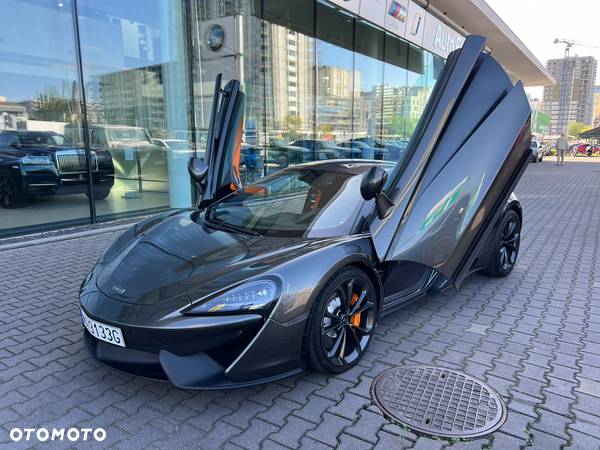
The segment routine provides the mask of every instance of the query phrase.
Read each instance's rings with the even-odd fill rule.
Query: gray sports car
[[[192,159],[188,168],[202,195],[197,209],[169,212],[148,218],[129,229],[108,248],[81,285],[80,298],[86,345],[95,358],[121,370],[169,381],[182,388],[217,388],[243,386],[272,380],[307,369],[336,373],[347,370],[358,362],[368,348],[379,317],[419,297],[454,286],[459,288],[466,276],[478,270],[495,277],[507,276],[516,264],[523,211],[511,192],[530,160],[530,109],[521,83],[514,85],[499,64],[484,51],[485,39],[473,35],[450,56],[409,145],[398,163],[370,160],[329,160],[288,167],[245,187],[240,180],[239,163],[244,98],[238,81],[230,81],[222,90],[217,80],[206,160]]]

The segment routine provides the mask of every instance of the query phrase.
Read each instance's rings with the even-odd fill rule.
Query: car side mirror
[[[391,211],[393,206],[392,202],[383,191],[383,188],[388,178],[388,174],[382,167],[374,166],[365,174],[361,182],[361,196],[368,201],[372,199],[375,199],[379,220],[385,218]]]
[[[208,166],[206,162],[196,157],[190,159],[188,166],[188,171],[192,180],[196,182],[203,191],[202,188],[206,180],[208,171]]]

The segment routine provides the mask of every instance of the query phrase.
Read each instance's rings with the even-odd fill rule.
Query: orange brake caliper
[[[357,327],[360,327],[361,314],[360,312],[351,316],[350,320],[351,324]],[[359,295],[355,293],[352,296],[351,300],[351,304],[354,305],[357,301],[359,297]]]

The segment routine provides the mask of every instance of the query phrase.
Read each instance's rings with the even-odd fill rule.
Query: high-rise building
[[[594,114],[593,123],[594,127],[596,127],[600,126],[600,85],[596,85],[593,89],[593,96]]]
[[[566,76],[562,76],[565,65],[564,58],[552,59],[547,62],[547,69],[556,80],[556,84],[552,86],[545,86],[543,99],[544,103],[544,111],[550,115],[551,121],[550,127],[552,135],[567,129],[569,123],[578,122],[592,125],[593,116],[593,87],[596,79],[597,61],[593,56],[580,57],[576,56],[567,58],[566,71]],[[563,116],[561,120],[561,91],[564,96]]]
[[[244,157],[256,168],[245,171],[253,179],[284,167],[324,156],[297,148],[311,145],[307,140],[327,140],[332,145],[346,144],[351,139],[378,139],[402,145],[410,139],[438,80],[450,51],[461,46],[467,33],[488,36],[486,44],[511,77],[531,87],[554,83],[553,77],[485,2],[429,0],[425,9],[420,0],[160,0],[139,0],[100,2],[96,0],[3,0],[0,53],[12,57],[0,59],[0,132],[18,129],[66,134],[80,145],[92,145],[84,160],[89,164],[92,151],[104,149],[113,160],[116,182],[105,197],[88,196],[65,185],[39,202],[16,190],[26,208],[0,210],[0,237],[191,206],[193,188],[186,166],[191,155],[205,156],[217,75],[222,73],[222,87],[232,79],[240,80],[244,104],[243,129]],[[145,128],[156,146],[138,143],[140,134],[129,127]],[[82,171],[78,180],[91,189],[97,179]],[[400,152],[380,152],[392,164]],[[365,154],[352,152],[353,156],[372,158],[368,146]],[[7,174],[0,169],[0,186]]]

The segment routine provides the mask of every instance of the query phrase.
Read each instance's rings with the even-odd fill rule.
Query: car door
[[[501,66],[485,51],[485,38],[477,36],[469,36],[461,49],[450,54],[413,136],[406,150],[406,156],[390,175],[384,190],[390,201],[387,213],[377,217],[370,223],[370,229],[377,256],[383,261],[410,261],[423,264],[436,270],[457,287],[466,275],[479,248],[501,213],[512,190],[530,160],[530,108],[521,83],[513,84]]]
[[[240,177],[240,167],[241,145],[243,130],[244,95],[240,90],[240,82],[236,80],[230,80],[222,90],[221,87],[221,73],[216,79],[214,96],[205,158],[205,162],[208,168],[205,181],[203,187],[202,200],[205,204],[213,202],[234,191],[242,188],[242,183]]]

